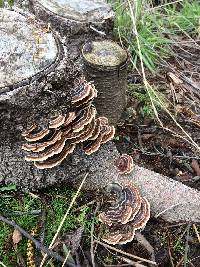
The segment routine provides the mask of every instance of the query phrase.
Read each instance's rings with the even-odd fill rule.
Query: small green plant
[[[156,92],[160,99],[162,99],[163,102],[166,103],[166,100],[164,96],[157,88],[153,88],[153,91],[151,92],[147,92],[144,87],[144,86],[135,85],[131,84],[132,85],[129,85],[128,91],[132,98],[132,99],[136,99],[140,104],[142,108],[143,114],[145,116],[154,118],[155,116],[151,101],[152,99],[153,103],[157,110],[160,110],[161,108],[160,104],[158,103],[156,95],[153,93]]]

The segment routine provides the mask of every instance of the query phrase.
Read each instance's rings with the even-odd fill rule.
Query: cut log
[[[113,164],[114,161],[119,155],[114,144],[110,143],[101,147],[99,151],[93,155],[89,156],[85,155],[81,148],[77,148],[73,155],[62,163],[60,166],[46,170],[41,170],[37,169],[30,163],[24,161],[24,156],[20,148],[20,143],[16,143],[11,146],[7,144],[0,148],[1,165],[0,166],[0,184],[16,184],[18,188],[23,191],[33,191],[51,186],[70,185],[78,187],[85,174],[88,173],[87,179],[83,187],[86,190],[98,190],[103,188],[109,183],[113,181],[120,182],[130,181],[140,188],[142,195],[146,197],[149,201],[151,206],[151,216],[161,215],[159,217],[169,222],[176,222],[187,221],[200,222],[200,193],[197,191],[186,186],[181,183],[168,178],[138,166],[134,166],[133,172],[129,175],[119,175]]]
[[[82,51],[83,61],[83,71],[84,75],[88,81],[93,81],[96,88],[98,92],[98,96],[95,101],[95,105],[100,116],[106,116],[111,124],[116,125],[121,116],[122,112],[126,106],[127,75],[127,64],[128,56],[126,51],[121,48],[118,44],[107,40],[102,41],[96,41],[85,44]]]
[[[53,115],[67,111],[69,103],[69,91],[72,86],[72,82],[77,76],[77,72],[72,63],[68,58],[68,55],[57,35],[38,22],[30,15],[3,9],[0,12],[0,19],[1,23],[0,30],[1,39],[0,44],[0,59],[1,64],[0,69],[1,84],[0,93],[0,185],[16,184],[17,188],[23,191],[33,191],[61,184],[77,186],[85,173],[89,172],[84,188],[88,190],[98,190],[102,188],[112,181],[131,181],[137,185],[141,190],[142,194],[148,198],[150,202],[152,210],[152,215],[160,215],[160,217],[170,222],[191,221],[196,222],[200,222],[200,193],[180,183],[145,169],[135,166],[133,173],[127,176],[119,175],[114,167],[113,162],[119,155],[115,147],[112,143],[105,145],[96,153],[90,156],[86,156],[82,149],[78,148],[73,155],[63,162],[60,166],[46,170],[40,170],[35,168],[32,163],[25,161],[21,146],[24,140],[21,135],[22,131],[35,122],[45,126]]]
[[[0,119],[1,128],[0,135],[0,145],[4,145],[4,141],[13,143],[17,140],[21,140],[21,132],[34,122],[44,124],[48,123],[48,118],[54,116],[61,111],[64,112],[68,107],[69,98],[68,96],[74,80],[77,75],[76,69],[68,58],[66,50],[62,43],[59,40],[58,34],[49,31],[44,25],[40,23],[31,15],[12,10],[0,9],[0,19],[1,23],[0,30]]]

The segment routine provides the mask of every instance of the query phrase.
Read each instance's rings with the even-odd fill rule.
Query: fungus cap
[[[133,223],[131,223],[135,230],[144,228],[150,217],[150,205],[148,201],[144,196],[142,199],[141,209],[140,207],[140,209],[136,215],[135,216],[132,222]]]
[[[133,169],[133,159],[130,155],[124,154],[122,154],[119,158],[114,161],[114,166],[116,167],[120,174],[129,174]]]
[[[45,137],[45,140],[40,140],[40,142],[30,143],[31,144],[27,143],[22,145],[22,149],[26,151],[38,152],[42,151],[48,147],[48,146],[52,145],[57,142],[57,141],[61,139],[62,133],[61,131],[51,131],[50,136],[49,138],[47,135],[47,141]]]
[[[49,132],[49,129],[41,129],[37,131],[33,131],[29,133],[29,134],[25,136],[25,139],[30,142],[34,142],[42,139],[49,134],[50,130]]]
[[[47,160],[40,162],[34,162],[34,164],[37,168],[42,169],[52,168],[61,164],[64,159],[70,154],[74,151],[76,145],[67,143],[60,154],[55,155],[52,157],[47,159]]]
[[[61,115],[59,115],[54,119],[49,122],[49,128],[59,128],[62,124],[63,126],[63,124],[65,121],[65,116],[60,114]]]
[[[54,155],[61,153],[65,145],[66,140],[65,138],[61,138],[61,140],[59,140],[54,144],[45,149],[43,152],[30,154],[26,156],[25,155],[25,160],[28,161],[44,161],[53,156]]]

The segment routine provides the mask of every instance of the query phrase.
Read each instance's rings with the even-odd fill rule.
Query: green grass
[[[152,8],[151,1],[145,0],[134,1],[138,6],[133,8],[138,34],[138,38],[140,43],[142,55],[142,59],[145,65],[151,72],[155,72],[161,60],[165,60],[174,54],[173,53],[171,48],[173,45],[175,36],[185,36],[189,35],[194,38],[199,35],[199,30],[200,6],[198,0],[191,1],[187,0],[181,2],[177,4],[166,5],[162,7],[158,7]],[[116,14],[115,29],[116,38],[120,40],[128,49],[131,55],[131,60],[134,65],[139,65],[139,52],[138,47],[133,30],[133,26],[129,4],[128,0],[110,0]],[[132,4],[133,1],[129,0]]]
[[[45,237],[44,244],[48,246],[57,230],[58,227],[73,197],[76,192],[67,189],[53,190],[45,193],[45,203],[43,198],[37,198],[32,195],[28,194],[21,195],[17,194],[2,194],[0,200],[0,214],[4,215],[4,216],[14,220],[14,221],[28,232],[30,233],[33,227],[40,223],[40,216],[36,215],[12,215],[12,213],[17,211],[24,212],[29,212],[35,210],[42,210],[46,207],[47,216],[46,214],[45,233]],[[93,213],[90,207],[85,206],[77,212],[73,212],[78,206],[77,202],[73,205],[73,209],[67,218],[64,224],[62,229],[61,234],[66,233],[76,230],[78,227],[83,226],[84,228],[84,236],[89,239],[90,237],[90,231],[93,219],[92,214]],[[12,243],[11,237],[14,229],[4,223],[0,222],[0,258],[3,263],[8,267],[16,266],[15,264],[17,259],[16,254],[13,248]],[[27,239],[23,238],[18,245],[18,249],[26,260],[26,253]],[[9,251],[5,248],[9,245],[10,249]],[[98,222],[97,218],[95,218],[95,222]]]

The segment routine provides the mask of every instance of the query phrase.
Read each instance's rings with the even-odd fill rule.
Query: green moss
[[[31,211],[36,210],[46,210],[45,235],[44,244],[49,245],[53,237],[54,236],[61,221],[68,208],[73,197],[76,192],[67,188],[57,190],[52,190],[45,193],[45,195],[39,193],[38,197],[31,194],[2,194],[0,200],[0,214],[13,220],[28,232],[30,233],[33,228],[40,223],[41,219],[40,215],[30,215]],[[93,213],[91,207],[85,206],[77,212],[78,204],[78,198],[75,203],[62,228],[61,235],[64,233],[68,233],[75,230],[82,225],[85,229],[86,238],[90,239],[90,231],[93,219],[92,214]],[[0,249],[1,261],[8,267],[16,266],[17,258],[12,245],[12,238],[13,227],[9,226],[4,223],[0,222]],[[26,253],[27,239],[23,238],[18,245],[18,250],[26,260]],[[29,214],[16,215],[14,212],[29,212]],[[9,250],[5,247],[10,246]],[[97,222],[96,218],[94,222]]]

